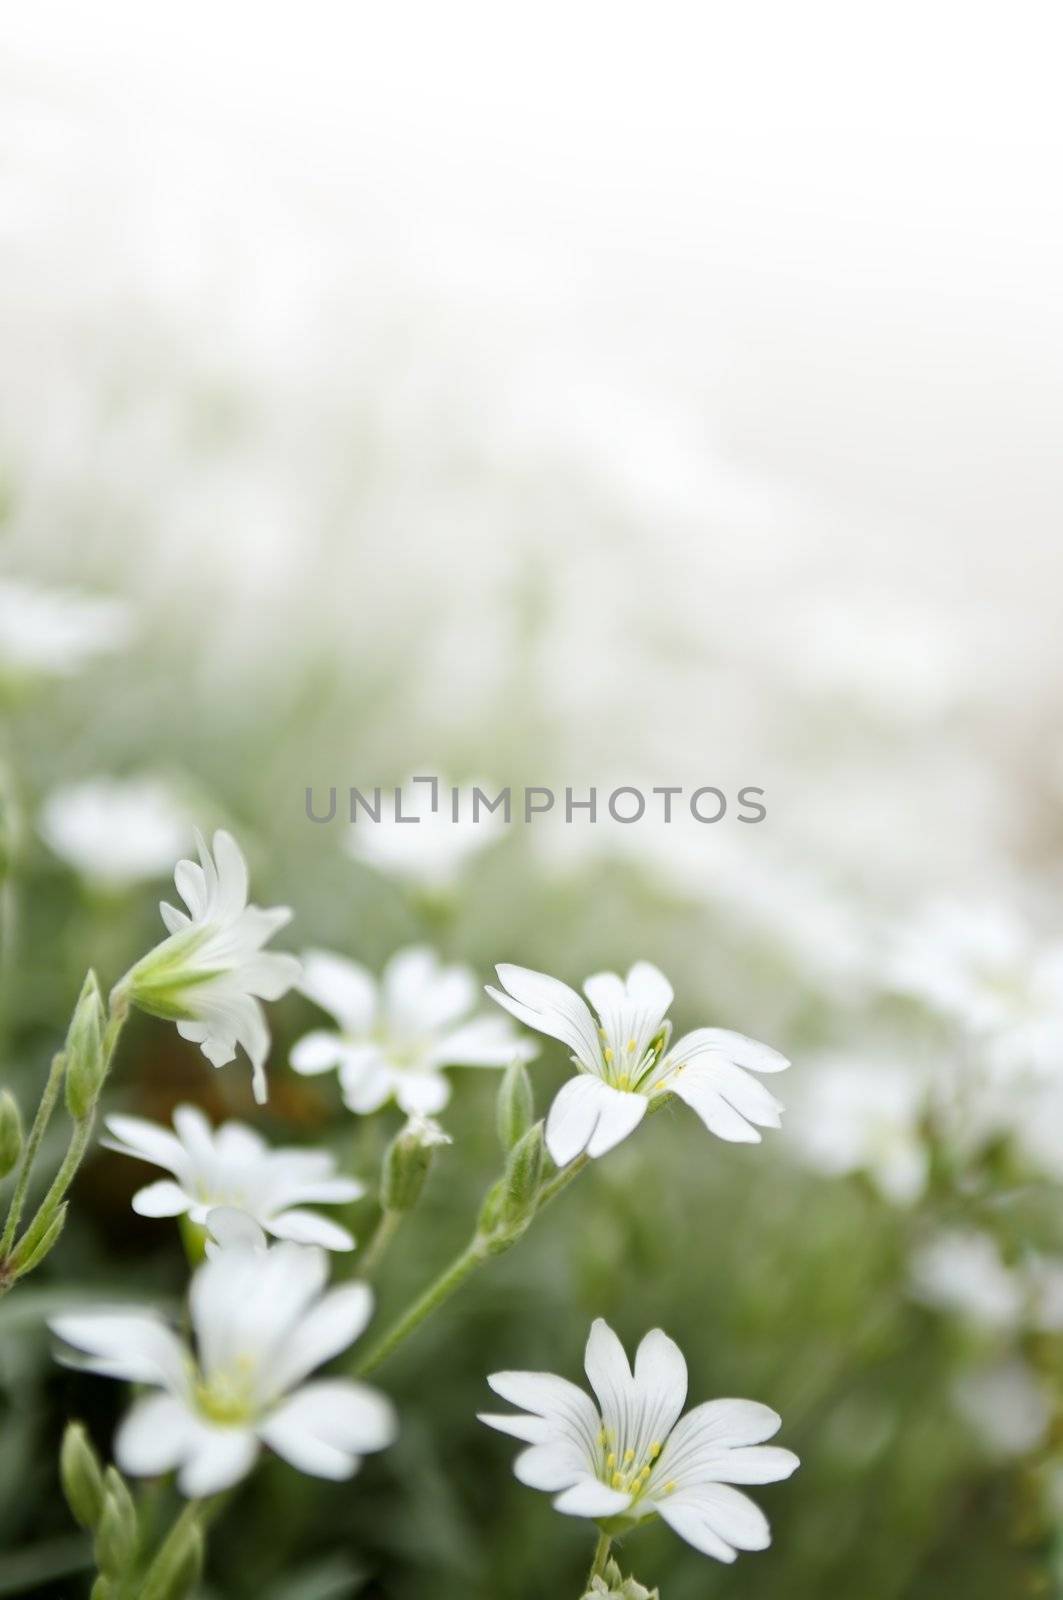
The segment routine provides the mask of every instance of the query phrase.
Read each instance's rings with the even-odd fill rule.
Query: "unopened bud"
[[[533,1205],[539,1188],[544,1157],[543,1126],[541,1120],[528,1130],[510,1152],[505,1175],[504,1218],[510,1222],[524,1220]]]
[[[510,1152],[531,1126],[534,1118],[534,1101],[530,1078],[523,1061],[517,1059],[512,1062],[504,1073],[497,1096],[496,1113],[498,1134],[504,1151]]]
[[[23,1277],[36,1268],[52,1250],[62,1233],[68,1210],[68,1202],[63,1201],[51,1215],[36,1219],[9,1257],[9,1267],[13,1272],[15,1278]]]
[[[96,1532],[95,1555],[98,1568],[104,1576],[121,1578],[127,1574],[137,1549],[138,1533],[136,1510],[127,1485],[114,1467],[108,1467],[104,1475],[104,1498],[103,1509]]]
[[[73,1516],[82,1527],[91,1530],[95,1529],[102,1513],[104,1498],[103,1474],[99,1460],[82,1424],[73,1422],[67,1426],[63,1436],[60,1454],[60,1479],[63,1492]]]
[[[624,1578],[618,1565],[614,1560],[610,1560],[607,1564],[603,1575],[594,1577],[588,1590],[582,1600],[659,1600],[659,1590],[649,1591],[633,1577]]]
[[[430,1169],[436,1148],[452,1142],[449,1136],[431,1119],[412,1115],[387,1148],[382,1164],[380,1202],[383,1209],[389,1212],[405,1212],[411,1210],[418,1202]]]
[[[18,1105],[10,1091],[6,1088],[0,1091],[0,1181],[14,1169],[21,1155],[23,1140],[22,1125]]]
[[[87,1115],[95,1103],[104,1075],[102,1040],[104,1013],[95,973],[90,971],[86,977],[69,1029],[65,1048],[66,1058],[66,1104],[71,1116],[80,1121]]]

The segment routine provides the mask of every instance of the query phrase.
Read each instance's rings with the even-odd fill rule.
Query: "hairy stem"
[[[591,1584],[596,1577],[604,1576],[606,1566],[609,1556],[612,1542],[611,1537],[603,1532],[599,1534],[593,1561],[585,1585],[585,1590],[589,1590]]]
[[[65,1064],[62,1052],[53,1057],[48,1077],[23,1151],[17,1183],[9,1208],[3,1233],[0,1237],[0,1264],[8,1257],[20,1221],[35,1159],[52,1114],[62,1082]]]
[[[455,1294],[478,1268],[501,1250],[477,1230],[467,1245],[442,1273],[420,1294],[353,1368],[356,1375],[365,1376],[383,1363],[401,1343]],[[532,1219],[573,1181],[589,1162],[585,1154],[541,1185],[531,1209]],[[375,1246],[375,1235],[367,1252]]]
[[[358,1277],[368,1279],[377,1268],[387,1252],[403,1220],[404,1212],[384,1209],[381,1214],[374,1230],[360,1253],[356,1264]]]

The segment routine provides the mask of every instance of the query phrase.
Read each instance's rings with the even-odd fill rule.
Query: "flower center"
[[[637,1091],[640,1083],[651,1073],[660,1058],[668,1034],[663,1030],[652,1039],[640,1055],[638,1040],[632,1036],[621,1042],[612,1042],[606,1030],[600,1027],[599,1032],[602,1043],[602,1054],[606,1069],[606,1081],[614,1088],[623,1092]]]
[[[618,1454],[614,1431],[603,1426],[599,1433],[598,1440],[602,1454],[599,1470],[599,1478],[610,1487],[631,1495],[635,1501],[645,1492],[656,1462],[662,1450],[662,1442],[653,1441],[641,1460],[637,1458],[635,1450],[630,1447]],[[673,1480],[655,1492],[659,1494],[669,1494],[676,1488]]]
[[[254,1414],[252,1377],[253,1361],[249,1356],[237,1357],[237,1373],[219,1372],[212,1375],[210,1379],[201,1379],[194,1385],[194,1396],[197,1409],[213,1423],[223,1426],[233,1426],[249,1421]]]

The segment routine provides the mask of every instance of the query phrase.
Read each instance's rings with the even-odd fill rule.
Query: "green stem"
[[[585,1585],[585,1590],[589,1590],[591,1584],[595,1578],[604,1576],[605,1570],[609,1557],[612,1541],[611,1537],[604,1533],[599,1534],[593,1561]]]
[[[497,1246],[493,1250],[488,1239],[476,1231],[466,1247],[399,1317],[353,1369],[357,1376],[365,1376],[382,1364],[405,1339],[457,1292],[467,1279],[494,1254],[501,1253]],[[532,1211],[532,1219],[573,1181],[590,1161],[585,1154],[542,1185]],[[375,1243],[375,1236],[369,1247],[370,1251]]]
[[[365,1279],[369,1278],[379,1265],[390,1246],[401,1224],[405,1213],[399,1211],[383,1209],[373,1232],[360,1253],[357,1262],[358,1277]]]
[[[189,1532],[198,1526],[204,1536],[208,1527],[229,1496],[227,1491],[205,1500],[189,1500],[175,1520],[145,1574],[138,1592],[139,1600],[155,1600],[167,1591],[173,1575],[170,1567],[179,1554]]]
[[[85,1116],[76,1121],[62,1164],[28,1227],[12,1251],[12,1243],[21,1212],[29,1177],[29,1168],[53,1109],[65,1063],[60,1054],[54,1060],[28,1143],[24,1165],[0,1246],[0,1262],[16,1266],[25,1262],[47,1233],[87,1151],[95,1121],[96,1101]],[[97,1100],[108,1072],[127,1012],[124,998],[111,1009],[101,1044],[101,1073],[96,1095]],[[15,1279],[7,1273],[0,1275],[0,1296],[10,1288]]]
[[[457,1291],[469,1276],[488,1259],[488,1251],[484,1242],[477,1233],[469,1244],[408,1308],[355,1366],[354,1371],[357,1376],[368,1375],[384,1362],[397,1347]]]
[[[7,1260],[22,1213],[34,1162],[52,1114],[63,1078],[65,1063],[62,1053],[58,1053],[53,1059],[43,1093],[24,1149],[16,1187],[10,1205],[3,1233],[0,1237],[0,1262]]]

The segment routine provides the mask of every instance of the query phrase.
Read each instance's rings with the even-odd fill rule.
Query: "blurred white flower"
[[[115,1436],[115,1459],[122,1470],[136,1476],[155,1476],[177,1468],[180,1493],[194,1499],[229,1488],[250,1471],[264,1443],[304,1473],[341,1480],[354,1475],[364,1454],[387,1447],[397,1434],[392,1405],[372,1388],[342,1378],[304,1383],[310,1373],[351,1345],[367,1325],[372,1309],[372,1292],[363,1284],[349,1284],[324,1294],[328,1260],[321,1250],[284,1242],[265,1252],[243,1247],[222,1249],[195,1272],[190,1291],[190,1314],[195,1350],[190,1350],[162,1319],[149,1311],[123,1309],[76,1312],[51,1319],[50,1328],[80,1355],[75,1359],[84,1369],[161,1391],[138,1400]]]
[[[198,1044],[216,1068],[234,1059],[238,1043],[251,1061],[254,1096],[260,1104],[267,1098],[264,1064],[271,1040],[260,1000],[277,1000],[297,982],[302,968],[293,955],[265,951],[266,941],[292,918],[289,908],[262,909],[247,903],[248,879],[245,859],[232,836],[220,829],[213,837],[213,858],[197,831],[198,863],[182,859],[175,870],[175,885],[189,909],[187,914],[163,902],[159,908],[171,936],[136,964],[118,986],[140,1009],[176,1022],[180,1036]]]
[[[1055,1072],[1063,1062],[1063,944],[1037,945],[1030,929],[1006,907],[942,902],[930,906],[901,934],[888,971],[889,985],[954,1020],[985,1042],[989,1064],[1006,1073],[1029,1068],[1038,1072]]]
[[[831,1056],[803,1066],[799,1096],[788,1117],[788,1133],[799,1155],[811,1168],[833,1177],[865,1172],[885,1199],[906,1206],[919,1198],[926,1184],[930,1159],[920,1124],[927,1088],[922,1076],[909,1068],[876,1060],[852,1062],[849,1058]]]
[[[539,1372],[499,1372],[487,1378],[496,1395],[521,1409],[519,1414],[483,1414],[479,1420],[529,1445],[516,1459],[513,1472],[523,1484],[556,1494],[554,1508],[568,1514],[629,1525],[657,1515],[697,1550],[730,1563],[738,1550],[764,1549],[770,1542],[769,1524],[758,1506],[730,1485],[773,1482],[789,1477],[800,1463],[791,1451],[761,1444],[777,1432],[781,1418],[766,1406],[749,1400],[723,1399],[703,1403],[680,1419],[687,1393],[687,1367],[679,1347],[658,1328],[647,1334],[637,1349],[633,1373],[618,1337],[601,1318],[593,1323],[586,1348],[585,1369],[599,1405],[566,1378]]]
[[[311,1075],[338,1068],[345,1104],[356,1113],[373,1113],[393,1097],[406,1114],[432,1115],[449,1102],[450,1085],[442,1070],[449,1065],[504,1067],[515,1059],[532,1060],[538,1048],[496,1015],[470,1017],[480,992],[474,973],[463,965],[444,966],[433,950],[418,946],[400,951],[389,960],[378,983],[362,965],[324,951],[305,952],[302,991],[335,1019],[340,1031],[313,1031],[297,1042],[290,1059],[295,1071]]]
[[[44,802],[38,828],[51,849],[87,882],[109,889],[121,889],[164,874],[184,844],[189,830],[187,814],[164,784],[149,778],[122,780],[95,778],[53,791]]]
[[[153,1217],[186,1215],[202,1226],[215,1207],[244,1212],[273,1237],[343,1251],[353,1249],[354,1239],[344,1227],[304,1207],[306,1203],[342,1204],[362,1197],[366,1188],[356,1180],[336,1175],[334,1158],[326,1151],[293,1148],[271,1149],[254,1129],[233,1120],[213,1129],[201,1109],[185,1104],[173,1112],[173,1132],[151,1121],[116,1113],[106,1118],[111,1148],[167,1170],[173,1177],[154,1182],[133,1195],[132,1207],[139,1215]]]
[[[505,963],[496,968],[504,993],[489,986],[487,992],[521,1022],[567,1044],[579,1073],[562,1087],[551,1106],[546,1125],[546,1145],[557,1166],[564,1166],[581,1153],[600,1157],[628,1136],[641,1121],[652,1099],[672,1092],[691,1106],[712,1133],[733,1142],[760,1142],[758,1127],[780,1127],[781,1104],[748,1072],[777,1072],[789,1066],[787,1059],[769,1047],[725,1029],[704,1028],[693,1031],[668,1048],[672,1025],[664,1019],[674,994],[668,982],[655,966],[643,961],[632,966],[625,980],[608,971],[588,978],[583,989],[599,1015],[597,1021],[581,996],[557,978]]]
[[[75,675],[92,657],[120,650],[127,642],[131,631],[130,613],[124,603],[110,598],[90,596],[74,590],[51,589],[11,580],[0,581],[0,679],[17,681],[39,677]]]
[[[993,1455],[1007,1458],[1024,1456],[1039,1445],[1044,1437],[1050,1420],[1052,1400],[1049,1390],[1027,1363],[1016,1358],[985,1367],[962,1372],[952,1384],[952,1396],[958,1410]]]
[[[399,822],[385,812],[378,823],[363,816],[351,825],[344,838],[347,852],[382,872],[434,892],[453,888],[470,860],[500,839],[506,828],[502,813],[489,811],[481,804],[475,821],[472,814],[472,784],[459,790],[458,820],[453,820],[453,786],[439,778],[437,787],[438,805],[432,810],[432,785],[412,782],[402,791],[401,812],[406,821]],[[499,789],[482,782],[479,786],[492,799]]]
[[[1021,1323],[1029,1296],[1018,1274],[1006,1267],[995,1241],[989,1235],[971,1230],[948,1229],[931,1238],[914,1253],[910,1267],[910,1288],[916,1299],[936,1309],[958,1316],[990,1332],[1010,1332]]]

